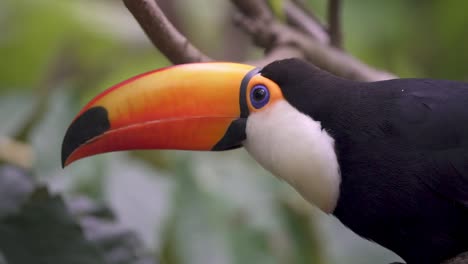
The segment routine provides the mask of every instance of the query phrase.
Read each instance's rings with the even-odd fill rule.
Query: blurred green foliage
[[[151,258],[150,254],[145,253],[140,241],[133,232],[117,224],[113,215],[109,209],[94,203],[85,197],[74,197],[65,201],[58,195],[51,194],[46,187],[36,184],[27,171],[7,165],[0,167],[0,189],[1,193],[0,212],[0,249],[8,263],[51,263],[90,264],[118,264],[131,263],[148,264],[155,263]]]
[[[2,0],[0,6],[0,137],[16,138],[32,146],[35,160],[28,174],[34,182],[46,185],[49,189],[40,200],[28,195],[35,187],[25,187],[26,196],[15,196],[5,190],[0,193],[0,231],[15,231],[15,222],[30,211],[16,212],[41,205],[41,201],[58,210],[54,212],[68,219],[73,207],[61,201],[80,196],[92,198],[94,202],[108,204],[116,217],[115,221],[142,242],[129,242],[111,234],[123,233],[111,228],[100,229],[106,245],[130,244],[132,249],[152,256],[154,263],[384,263],[399,260],[394,254],[357,237],[331,217],[324,215],[305,203],[292,189],[265,172],[242,150],[221,153],[151,152],[115,153],[95,157],[76,163],[64,170],[60,168],[60,144],[67,126],[82,105],[100,91],[133,75],[170,64],[153,46],[120,1],[100,0]],[[464,52],[468,37],[467,2],[430,0],[424,1],[382,1],[355,0],[344,1],[343,18],[345,49],[368,64],[390,71],[402,77],[425,77],[468,80],[468,53]],[[244,60],[260,53],[230,22],[231,6],[222,1],[159,0],[163,7],[176,26],[204,51],[220,60]],[[121,257],[121,262],[105,257],[108,252],[131,252],[101,247],[93,246],[107,263],[144,263],[142,259]],[[0,263],[18,264],[12,256],[3,236],[0,240]],[[308,0],[308,5],[325,22],[326,0]],[[85,231],[74,233],[77,241],[96,243],[86,232],[86,223],[77,219],[72,225],[80,225]],[[271,1],[277,15],[281,15],[282,1]],[[41,209],[44,219],[54,220],[54,215]],[[24,231],[34,229],[21,229],[25,237],[34,233]],[[53,243],[54,237],[40,238]],[[70,230],[60,229],[65,235]]]

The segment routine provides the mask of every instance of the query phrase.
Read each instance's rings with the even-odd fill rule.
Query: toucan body
[[[138,149],[226,150],[243,147],[266,169],[290,184],[307,200],[325,212],[333,214],[356,233],[393,251],[410,264],[439,263],[468,250],[468,84],[452,81],[424,79],[399,79],[369,83],[346,80],[332,75],[296,58],[274,62],[262,68],[230,63],[200,63],[175,66],[143,74],[115,86],[99,95],[84,107],[72,123],[65,136],[62,149],[62,162],[64,166],[84,157],[111,151]]]

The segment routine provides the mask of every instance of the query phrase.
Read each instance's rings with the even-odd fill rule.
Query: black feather
[[[277,83],[281,88],[285,99],[300,111],[319,121],[334,139],[342,176],[340,197],[334,213],[341,221],[357,233],[394,251],[410,264],[437,263],[468,250],[468,84],[460,82],[424,79],[399,79],[368,83],[345,80],[334,76],[312,65],[296,59],[290,59],[269,64],[260,73]]]

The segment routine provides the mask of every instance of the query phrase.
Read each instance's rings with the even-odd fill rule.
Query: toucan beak
[[[195,63],[169,67],[139,75],[112,87],[96,97],[82,109],[67,130],[62,146],[62,167],[79,159],[96,154],[114,151],[137,149],[172,149],[195,150],[224,150],[239,147],[245,138],[245,118],[240,118],[240,90],[242,79],[255,67],[247,65],[231,63]]]

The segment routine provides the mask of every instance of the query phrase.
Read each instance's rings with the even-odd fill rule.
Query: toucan
[[[395,252],[409,264],[426,264],[439,263],[468,250],[468,84],[456,81],[423,79],[397,79],[373,82],[364,82],[342,79],[300,59],[286,59],[273,62],[262,68],[242,64],[223,62],[194,63],[171,66],[139,75],[112,87],[98,95],[80,111],[67,130],[62,144],[62,165],[66,166],[79,159],[100,153],[136,149],[168,149],[221,151],[244,147],[263,168],[291,185],[308,201],[326,213],[332,214],[357,234]]]

